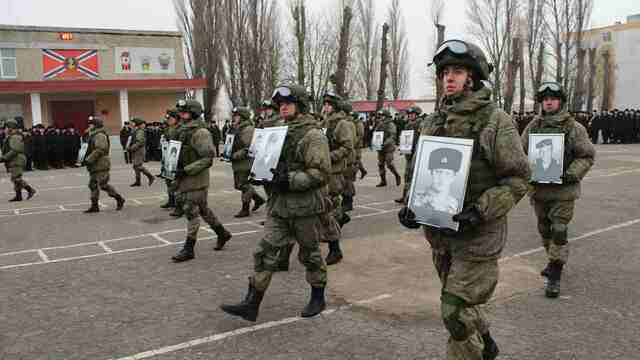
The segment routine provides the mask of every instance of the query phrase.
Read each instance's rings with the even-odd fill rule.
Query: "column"
[[[30,96],[31,103],[32,121],[32,127],[38,125],[42,124],[42,117],[41,98],[40,93],[31,93]]]
[[[121,89],[119,93],[120,106],[121,126],[124,126],[124,122],[129,121],[129,109],[128,90],[126,89]]]

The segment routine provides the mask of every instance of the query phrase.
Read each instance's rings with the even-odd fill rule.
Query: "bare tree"
[[[380,110],[384,105],[386,85],[387,74],[388,58],[387,40],[389,29],[389,25],[385,22],[383,26],[382,37],[381,53],[380,68],[380,80],[378,89],[376,110]]]
[[[575,46],[577,53],[577,64],[575,90],[573,103],[574,111],[578,111],[582,109],[584,102],[584,91],[585,61],[587,50],[582,48],[584,31],[588,25],[593,5],[593,0],[574,0],[576,22],[575,35],[568,38],[571,40],[575,39]]]
[[[432,53],[435,53],[439,47],[444,41],[445,33],[446,29],[445,25],[442,25],[444,13],[444,0],[433,0],[431,8],[431,20],[435,27],[436,31],[436,41],[434,45]],[[438,78],[434,68],[433,67],[431,78],[433,83],[435,87],[436,101],[436,109],[440,108],[439,107],[443,89],[440,80]]]
[[[304,62],[305,58],[305,44],[307,25],[306,13],[305,0],[293,0],[290,7],[291,13],[294,20],[295,28],[295,35],[297,42],[297,57],[298,61],[297,68],[298,69],[297,78],[299,84],[305,84],[305,66]]]
[[[540,85],[542,77],[542,72],[544,68],[542,65],[544,53],[545,31],[544,21],[545,11],[545,0],[528,0],[527,13],[527,48],[528,68],[530,76],[530,80],[532,89],[532,94],[535,94]]]
[[[409,87],[409,70],[407,44],[407,35],[399,0],[393,0],[388,10],[388,21],[390,29],[390,67],[389,69],[391,93],[394,99],[398,99],[406,95]]]
[[[357,59],[359,87],[367,100],[373,100],[375,92],[375,86],[377,78],[377,71],[376,67],[378,60],[378,51],[379,37],[377,31],[378,25],[375,20],[375,7],[372,0],[357,0],[356,9],[359,25],[359,29],[357,37],[357,48],[358,50]]]
[[[517,73],[520,67],[521,57],[520,59],[521,49],[521,39],[518,37],[514,37],[512,41],[513,41],[512,50],[512,58],[509,62],[507,66],[507,71],[506,88],[504,98],[504,105],[503,109],[508,113],[510,113],[512,108],[515,91],[515,86]]]
[[[340,34],[339,47],[337,65],[337,70],[335,76],[335,91],[341,96],[345,97],[348,94],[345,90],[346,73],[347,71],[350,48],[350,26],[352,18],[352,11],[350,7],[346,6],[343,11],[342,22]]]
[[[587,110],[590,114],[593,110],[593,104],[595,96],[594,81],[596,74],[596,47],[588,49],[589,73],[588,87],[587,106]]]

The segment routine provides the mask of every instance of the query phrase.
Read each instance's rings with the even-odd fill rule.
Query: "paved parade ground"
[[[223,314],[218,305],[242,300],[253,264],[252,254],[262,233],[263,208],[243,222],[232,217],[240,208],[240,194],[234,190],[230,164],[215,161],[211,171],[210,206],[234,235],[223,252],[212,252],[215,234],[202,222],[195,260],[174,265],[170,259],[185,238],[185,220],[172,218],[158,206],[164,201],[164,183],[158,180],[152,187],[130,188],[134,173],[114,148],[111,184],[128,199],[123,211],[115,212],[113,200],[101,194],[102,213],[86,215],[81,212],[89,206],[88,176],[84,168],[27,173],[24,178],[40,192],[30,201],[7,203],[13,192],[3,167],[0,176],[0,360],[34,359],[125,360],[134,359],[444,359],[447,334],[440,320],[439,285],[422,232],[406,230],[397,222],[399,187],[375,188],[378,179],[375,152],[363,153],[369,175],[357,183],[356,207],[343,235],[344,262],[329,268],[328,310],[311,320],[297,317],[308,298],[309,289],[295,249],[290,272],[276,274],[264,300],[257,323],[251,323]],[[637,359],[640,346],[640,242],[635,235],[640,229],[640,145],[599,145],[596,164],[583,183],[583,196],[577,203],[574,221],[570,224],[571,252],[562,285],[561,298],[545,299],[540,271],[547,262],[537,232],[535,217],[527,197],[510,213],[509,238],[502,260],[499,289],[488,307],[493,335],[502,350],[499,359],[626,359]],[[158,173],[158,163],[149,163],[151,173]],[[404,160],[396,155],[396,164],[404,168]]]

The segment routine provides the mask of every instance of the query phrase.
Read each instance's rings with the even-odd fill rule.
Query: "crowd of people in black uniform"
[[[23,135],[27,160],[26,171],[56,169],[76,166],[76,161],[84,136],[76,129],[70,126],[65,128],[58,128],[51,126],[36,125],[32,128],[23,128]],[[618,144],[640,143],[640,109],[615,109],[611,111],[576,112],[572,114],[577,121],[587,128],[593,143]],[[160,161],[162,156],[160,145],[161,138],[165,124],[158,122],[152,122],[146,128],[146,161]],[[219,146],[224,140],[230,127],[228,120],[221,129],[217,124],[212,123],[209,128],[216,151],[216,156],[220,157]],[[536,116],[534,111],[522,113],[514,111],[512,115],[521,133],[529,122]],[[122,147],[126,147],[127,142],[133,131],[132,125],[125,121],[125,125],[120,132],[120,140]],[[365,127],[365,145],[370,147],[373,131],[373,123],[363,119]],[[397,114],[394,120],[399,136],[406,122],[403,116]],[[0,127],[0,146],[6,136],[5,130]],[[24,120],[20,117],[15,117],[16,121],[21,125]],[[125,160],[129,163],[126,151]]]

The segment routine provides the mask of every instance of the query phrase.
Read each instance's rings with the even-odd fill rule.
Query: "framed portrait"
[[[457,231],[460,225],[451,218],[461,212],[463,208],[473,148],[473,140],[456,138],[427,136],[421,136],[418,141],[415,167],[408,200],[409,208],[415,213],[417,222],[426,225],[439,228],[447,228]]]
[[[564,152],[564,133],[548,133],[546,134],[529,134],[529,139],[528,158],[532,172],[532,181],[537,183],[562,184]]]
[[[263,129],[264,139],[258,148],[256,148],[256,155],[253,162],[251,172],[256,180],[272,181],[273,177],[271,170],[277,167],[281,152],[284,144],[288,129],[287,125],[281,127],[273,127]]]
[[[128,151],[129,148],[132,143],[134,137],[135,131],[128,136],[127,142],[125,146],[125,151]]]
[[[231,161],[233,146],[235,135],[233,134],[227,134],[223,148],[222,158],[227,161]]]
[[[87,154],[89,144],[86,142],[82,142],[78,153],[77,164],[82,164],[84,161]]]
[[[401,132],[400,139],[399,150],[401,154],[411,154],[413,146],[413,140],[415,131],[413,130],[405,130]]]
[[[384,138],[384,131],[374,131],[372,135],[371,148],[375,151],[381,151],[383,150]]]
[[[179,141],[171,140],[168,144],[161,171],[161,177],[171,180],[175,180],[175,174],[178,164],[181,148],[182,143]]]
[[[251,158],[255,158],[256,153],[256,149],[260,148],[262,147],[262,143],[264,140],[264,134],[263,129],[255,129],[253,135],[251,143],[248,152],[248,156]]]

